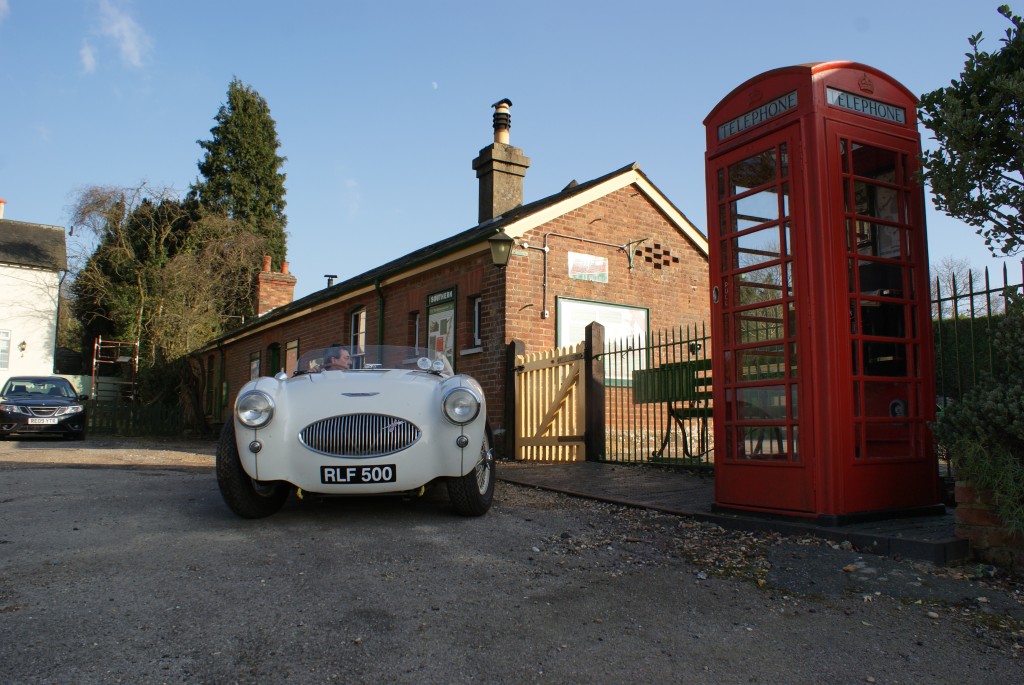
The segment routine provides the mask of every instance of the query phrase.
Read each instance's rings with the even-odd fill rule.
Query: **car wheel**
[[[237,448],[233,421],[227,420],[222,431],[216,454],[216,472],[218,483],[223,499],[232,511],[243,518],[261,518],[269,516],[280,510],[289,494],[289,486],[281,481],[269,482],[254,481],[243,469]]]
[[[488,425],[485,431],[478,462],[475,468],[462,477],[448,479],[447,486],[450,500],[457,513],[466,516],[481,516],[488,511],[492,503],[495,484],[495,461],[491,443],[491,432]]]

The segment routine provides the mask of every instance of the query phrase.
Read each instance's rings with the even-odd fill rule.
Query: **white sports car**
[[[243,385],[235,401],[233,419],[225,423],[217,450],[216,470],[220,491],[229,508],[241,517],[258,518],[277,513],[293,490],[299,495],[421,494],[430,483],[445,481],[452,507],[463,516],[478,516],[488,512],[493,498],[495,467],[483,390],[472,377],[454,374],[443,354],[433,359],[412,348],[380,346],[353,353],[349,349],[336,346],[304,353],[293,376],[262,377]]]

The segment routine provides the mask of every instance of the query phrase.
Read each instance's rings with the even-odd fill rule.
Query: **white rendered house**
[[[4,200],[0,200],[0,385],[14,375],[53,375],[60,280],[67,267],[65,232],[62,227],[28,223],[3,219]]]

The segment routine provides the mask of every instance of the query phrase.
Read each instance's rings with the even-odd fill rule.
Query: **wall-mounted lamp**
[[[491,254],[493,264],[499,268],[503,268],[507,266],[514,243],[514,239],[503,231],[501,231],[488,238]]]
[[[21,353],[25,352],[27,348],[27,342],[23,340],[23,341],[18,344],[18,348]]]

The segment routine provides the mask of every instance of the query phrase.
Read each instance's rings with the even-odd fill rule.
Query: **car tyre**
[[[243,469],[238,452],[233,421],[228,420],[222,430],[216,453],[216,472],[219,489],[225,502],[232,511],[241,517],[251,519],[268,517],[280,510],[288,496],[290,487],[281,481],[269,482],[254,481]]]
[[[475,468],[462,477],[452,478],[447,481],[449,498],[456,512],[464,516],[481,516],[488,511],[492,503],[496,477],[495,461],[492,446],[491,429],[486,426],[480,451],[480,458]]]

